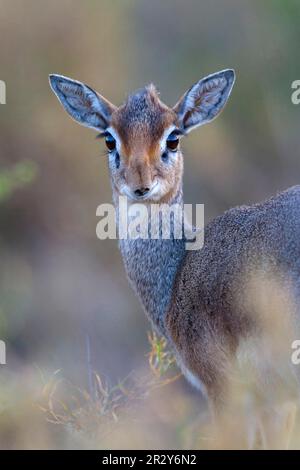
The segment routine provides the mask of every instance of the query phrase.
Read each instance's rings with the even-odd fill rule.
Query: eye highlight
[[[172,132],[168,137],[166,141],[166,146],[168,150],[175,152],[177,149],[179,144],[179,140],[178,133],[174,132]]]
[[[116,146],[116,141],[112,135],[108,133],[105,136],[105,142],[107,147],[110,152],[114,150],[115,150]]]

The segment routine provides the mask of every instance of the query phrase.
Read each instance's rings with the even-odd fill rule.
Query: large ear
[[[49,76],[50,85],[60,102],[71,117],[81,124],[99,131],[103,131],[109,126],[111,115],[115,108],[116,107],[85,84],[60,75],[53,74]]]
[[[189,89],[178,102],[173,109],[177,113],[179,124],[179,126],[184,133],[188,133],[192,129],[208,122],[215,118],[221,111],[224,107],[231,92],[235,79],[235,75],[234,70],[228,69],[208,76],[200,80]]]

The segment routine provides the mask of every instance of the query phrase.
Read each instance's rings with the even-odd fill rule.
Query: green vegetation
[[[16,190],[21,189],[29,185],[34,181],[37,176],[38,172],[38,168],[34,161],[22,161],[17,163],[9,169],[1,170],[0,168],[0,203],[8,199]]]

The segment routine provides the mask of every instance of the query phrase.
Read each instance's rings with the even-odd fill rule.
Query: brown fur
[[[174,197],[178,190],[182,175],[183,167],[182,157],[180,155],[173,168],[165,168],[165,166],[161,161],[161,151],[159,142],[165,130],[171,126],[177,124],[177,115],[173,110],[162,103],[154,86],[149,85],[128,98],[125,104],[115,110],[112,115],[111,122],[111,127],[116,131],[122,142],[121,153],[124,167],[124,171],[120,174],[116,183],[116,188],[121,187],[123,179],[130,188],[150,187],[155,179],[160,179],[164,181],[164,186],[167,188],[160,202],[168,202]]]
[[[166,128],[176,123],[177,116],[175,112],[162,103],[154,86],[150,85],[133,95],[129,96],[128,100],[112,114],[111,122],[111,126],[115,128],[122,140],[124,157],[128,163],[131,156],[145,153],[145,149],[151,163],[157,159],[158,142]]]

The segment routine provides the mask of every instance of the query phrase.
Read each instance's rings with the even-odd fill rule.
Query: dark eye
[[[113,151],[116,147],[116,142],[112,135],[111,134],[107,134],[105,137],[105,142],[107,147],[109,151]]]
[[[166,145],[168,150],[173,151],[173,152],[176,151],[179,143],[179,139],[177,134],[173,133],[171,133],[168,137],[166,141]]]

